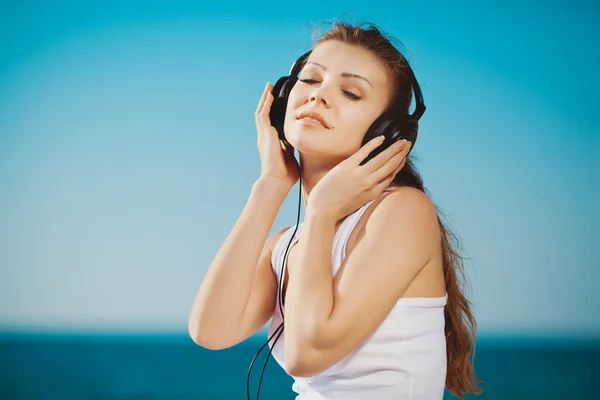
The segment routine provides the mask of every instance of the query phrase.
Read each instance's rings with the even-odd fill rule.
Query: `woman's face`
[[[363,138],[369,127],[386,109],[392,94],[391,76],[377,56],[366,49],[331,40],[317,45],[311,53],[296,83],[290,93],[285,116],[284,129],[287,141],[302,154],[313,155],[339,162],[356,152],[361,146]]]

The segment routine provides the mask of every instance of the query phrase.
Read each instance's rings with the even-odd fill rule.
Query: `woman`
[[[198,291],[189,319],[189,333],[196,343],[211,350],[231,347],[252,335],[272,318],[270,334],[286,319],[282,337],[273,347],[273,356],[295,380],[293,390],[308,399],[443,399],[444,387],[460,398],[466,393],[480,393],[471,360],[476,324],[458,278],[463,269],[452,241],[409,158],[412,143],[400,140],[363,164],[364,160],[382,144],[378,137],[363,144],[365,133],[383,112],[399,105],[407,115],[413,92],[407,76],[407,61],[375,26],[362,27],[338,22],[318,39],[289,94],[284,122],[285,140],[283,146],[269,117],[274,98],[268,83],[255,112],[262,173],[253,185],[246,207],[211,264]],[[282,202],[301,176],[306,208],[303,223],[268,235]],[[300,155],[300,169],[293,155],[294,147]]]

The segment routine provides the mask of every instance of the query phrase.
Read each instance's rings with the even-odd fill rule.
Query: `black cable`
[[[281,324],[275,331],[273,334],[267,341],[259,350],[255,355],[251,363],[248,371],[248,375],[246,387],[247,395],[247,399],[250,400],[250,375],[255,361],[259,354],[270,341],[273,336],[279,332],[279,334],[276,339],[277,342],[277,340],[283,331],[282,328],[283,328],[283,324]],[[260,389],[260,384],[259,386],[259,391]]]
[[[282,319],[282,322],[279,326],[267,340],[255,355],[250,365],[248,372],[246,389],[247,393],[247,399],[251,400],[249,387],[251,372],[255,361],[258,356],[276,334],[278,334],[270,349],[266,360],[262,370],[257,390],[256,400],[258,400],[263,377],[270,357],[275,345],[283,332],[284,324],[283,299],[283,293],[282,280],[284,276],[284,270],[287,256],[289,249],[298,229],[299,225],[302,194],[302,179],[300,162],[298,159],[299,185],[299,194],[297,220],[295,228],[292,234],[283,257],[279,281],[277,290],[279,307]]]

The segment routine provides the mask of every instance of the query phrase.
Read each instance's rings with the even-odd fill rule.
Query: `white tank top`
[[[299,395],[295,399],[310,400],[330,400],[334,399],[355,400],[443,400],[447,367],[444,311],[448,294],[439,298],[401,298],[378,328],[352,352],[330,368],[315,376],[308,378],[294,377],[293,391]],[[333,238],[332,271],[334,277],[345,256],[346,244],[349,236],[359,219],[371,202],[369,202],[346,218],[339,227]],[[274,247],[271,262],[281,292],[283,284],[280,274],[284,254],[295,228],[293,226],[283,234]],[[283,367],[284,363],[284,332],[273,348],[272,344],[277,334],[269,342],[274,359]],[[282,320],[278,299],[268,333],[269,338],[280,325]],[[290,248],[298,239],[303,223],[300,223]]]

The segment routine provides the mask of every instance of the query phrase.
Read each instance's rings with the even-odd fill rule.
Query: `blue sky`
[[[45,329],[107,331],[185,331],[189,309],[205,270],[243,208],[251,186],[260,172],[253,113],[266,81],[275,82],[310,45],[313,25],[349,13],[362,21],[374,22],[403,43],[423,89],[427,112],[421,121],[419,141],[413,153],[431,196],[463,240],[474,307],[481,335],[600,335],[599,260],[600,141],[599,90],[600,53],[596,43],[600,18],[599,6],[589,1],[484,4],[479,2],[339,2],[307,2],[295,5],[177,2],[34,2],[0,4],[0,329]],[[296,222],[297,186],[283,205],[272,230]]]

